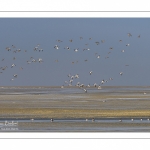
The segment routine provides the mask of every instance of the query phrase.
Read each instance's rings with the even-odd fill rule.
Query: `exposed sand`
[[[0,118],[90,118],[113,117],[150,117],[150,92],[146,88],[143,90],[134,91],[130,90],[122,91],[120,92],[118,86],[118,93],[117,90],[109,92],[84,93],[68,93],[36,94],[23,94],[21,90],[17,89],[17,93],[13,93],[12,91],[8,94],[0,92]],[[143,93],[146,91],[145,96]]]

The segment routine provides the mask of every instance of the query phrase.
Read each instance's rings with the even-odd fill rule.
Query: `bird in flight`
[[[123,75],[123,72],[118,73],[121,75]]]
[[[127,34],[130,38],[132,36],[131,33],[127,33]]]
[[[92,71],[89,72],[91,76],[92,72]]]

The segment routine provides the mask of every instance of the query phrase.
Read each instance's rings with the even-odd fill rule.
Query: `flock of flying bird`
[[[61,88],[63,88],[66,86],[72,86],[74,85],[82,89],[86,92],[88,87],[96,87],[97,89],[101,89],[101,85],[102,85],[110,81],[114,79],[111,77],[109,79],[105,79],[101,80],[99,84],[95,83],[90,84],[90,83],[86,85],[78,81],[74,84],[73,83],[75,80],[80,78],[79,74],[77,73],[73,75],[70,74],[72,73],[68,73],[67,75],[68,79],[62,84]],[[22,52],[26,53],[29,51],[25,50],[17,49],[15,45],[11,45],[11,46],[5,48],[5,50],[9,52],[18,53]],[[44,62],[42,58],[35,58],[31,56],[26,62],[28,64],[39,62],[37,63],[42,63]],[[53,46],[53,50],[59,51],[58,50],[62,49],[61,43],[64,42],[61,40],[56,40],[57,44]],[[69,46],[65,46],[65,47],[62,48],[66,50],[68,51],[72,51],[72,50],[76,53],[78,53],[79,49],[80,48],[73,48]],[[41,47],[40,49],[40,44],[37,44],[37,46],[33,47],[33,52],[44,52],[44,51]],[[12,69],[16,67],[17,66],[15,63],[16,57],[14,57],[11,59],[15,62],[11,64],[10,68]],[[86,43],[85,46],[86,48],[81,49],[84,51],[92,51],[91,48],[88,48],[88,43]],[[10,67],[6,65],[7,66],[0,67],[1,72],[0,73],[4,73],[2,72],[9,68]],[[18,76],[17,72],[12,75],[12,79],[9,80],[14,81]],[[109,58],[109,54],[112,52],[113,48],[114,47],[110,47],[109,50],[108,55],[104,58],[107,59]],[[95,58],[100,59],[101,57],[101,56],[97,51],[94,55]],[[101,40],[99,43],[99,41],[93,42],[97,45],[100,45],[100,43],[105,43],[105,40]],[[89,70],[89,75],[92,76],[93,72],[92,70],[93,69]],[[78,59],[77,61],[72,61],[71,63],[73,64],[78,63]],[[131,33],[127,33],[128,38],[129,37],[132,37]],[[72,39],[70,39],[69,42],[72,43],[75,41]],[[123,74],[123,72],[121,71],[119,73],[121,77]],[[23,70],[23,67],[20,66],[19,70]],[[58,59],[54,60],[54,61],[58,63],[59,61]],[[128,44],[127,42],[126,47],[130,46],[129,42]],[[83,37],[79,37],[80,40],[83,40]],[[1,61],[5,61],[5,57],[4,59],[3,57]],[[87,62],[88,60],[89,59],[85,59],[84,62]],[[124,51],[126,50],[121,50],[122,53],[126,52]],[[92,41],[92,38],[89,38],[90,41]],[[138,35],[138,38],[140,38],[140,35]],[[119,42],[122,42],[122,40],[119,40]],[[128,66],[130,65],[125,65]]]
[[[105,80],[106,79],[101,80],[99,84],[95,83],[94,82],[91,86],[90,84],[86,85],[82,84],[84,83],[76,82],[75,86],[76,86],[82,89],[86,92],[87,92],[87,88],[92,87],[94,87],[98,89],[101,89],[101,85],[102,85],[108,82],[109,81],[113,80],[113,79],[111,76],[110,78]],[[68,86],[72,86],[73,84],[73,82],[74,80],[79,78],[79,74],[75,74],[75,75],[68,74],[67,77],[68,75],[68,80],[64,82],[64,84],[60,87],[63,88],[67,85]],[[60,47],[58,44],[53,47],[57,50],[61,49],[60,48]],[[100,53],[99,55],[96,51],[95,56],[98,59],[100,59]],[[83,51],[90,51],[90,48],[83,48]],[[67,46],[63,49],[70,50],[71,50],[71,47]],[[78,52],[79,50],[79,48],[74,48],[74,50],[73,48],[74,52]],[[113,49],[113,47],[110,47],[109,50],[111,50],[107,53],[110,54]],[[132,34],[131,33],[127,33],[128,38],[129,37],[132,37]],[[90,72],[89,70],[89,75],[91,75],[91,77],[93,73],[92,69]],[[100,42],[98,41],[96,41],[95,44],[98,45],[100,44]],[[120,76],[124,75],[123,74],[122,70],[120,73],[119,71]],[[63,41],[61,40],[57,40],[58,43],[60,43]],[[105,43],[105,40],[101,40],[101,43],[103,43]],[[130,46],[129,42],[128,44],[127,42],[126,47]],[[121,50],[122,53],[126,52],[124,51],[126,50]],[[80,40],[83,40],[83,37],[80,37]],[[86,62],[89,60],[87,59],[83,60]],[[109,56],[106,56],[105,59],[109,58]],[[140,35],[136,36],[139,38],[140,38]],[[73,42],[72,38],[71,40],[68,41]],[[89,38],[89,40],[92,40],[92,38]],[[122,40],[119,40],[119,42],[122,42]],[[127,63],[125,66],[129,66]],[[88,46],[88,44],[84,44],[87,46]],[[71,62],[74,64],[76,62]],[[79,62],[77,61],[76,61],[77,64]],[[58,60],[55,61],[58,62]]]

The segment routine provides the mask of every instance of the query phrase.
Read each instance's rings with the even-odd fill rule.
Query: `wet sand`
[[[37,131],[41,131],[66,132],[131,132],[129,131],[136,132],[150,132],[150,123],[130,123],[119,122],[117,123],[115,122],[111,123],[97,122],[93,122],[89,121],[91,122],[80,122],[76,123],[70,122],[47,122],[49,123],[43,122],[33,122],[27,123],[23,122],[18,124],[18,126],[19,130],[24,131],[33,131],[31,132]]]
[[[46,88],[47,92],[46,94],[41,92],[37,89],[37,93],[24,93],[24,88],[6,89],[1,89],[0,96],[0,118],[95,118],[108,117],[106,118],[115,117],[119,117],[117,118],[124,117],[150,117],[150,93],[147,87],[139,87],[139,89],[134,87],[119,87],[105,87],[101,90],[94,92],[93,88],[88,93],[84,93],[81,89],[80,91],[67,93],[68,89],[60,89],[60,87],[56,88]],[[63,93],[59,91],[66,90]],[[56,91],[51,93],[51,90]],[[27,87],[25,91],[28,89]],[[142,93],[146,92],[146,94]]]
[[[1,127],[0,130],[3,132],[8,131],[38,131],[65,132],[70,131],[83,132],[98,131],[103,132],[128,131],[138,131],[150,132],[150,124],[148,118],[150,118],[150,87],[104,87],[100,90],[93,88],[89,88],[87,94],[83,90],[76,87],[67,87],[62,89],[59,87],[0,87],[0,114],[1,124],[6,120],[28,119],[28,122],[18,122],[17,128],[13,128],[6,126]],[[85,121],[77,122],[59,122],[55,121],[58,119],[76,119],[91,120],[87,122]],[[112,118],[118,119],[117,122],[92,122],[92,118],[95,118],[95,120],[102,118],[110,120]],[[126,119],[127,117],[131,121],[127,122],[119,122],[120,119]],[[131,119],[138,118],[139,122],[132,122]],[[146,122],[141,122],[140,120],[141,118],[148,121]],[[49,120],[54,117],[54,122],[52,122]],[[42,122],[35,122],[38,118]],[[41,120],[46,119],[50,121],[46,122]],[[35,119],[32,122],[31,119]]]

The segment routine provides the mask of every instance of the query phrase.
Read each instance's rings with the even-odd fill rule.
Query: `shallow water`
[[[60,93],[64,94],[68,94],[73,93],[71,94],[80,93],[84,93],[83,89],[82,88],[72,87],[68,88],[52,87],[41,87],[35,86],[37,87],[0,87],[0,94],[56,94]],[[121,91],[121,93],[130,92],[130,93],[137,92],[146,91],[150,91],[150,87],[139,87],[141,86],[133,87],[126,87],[122,86],[118,87],[112,86],[114,87],[102,87],[102,89],[93,88],[86,88],[89,93],[101,93],[110,92],[118,93],[118,95]]]
[[[0,104],[6,105],[10,104],[10,109],[11,107],[15,108],[17,104],[21,107],[32,108],[36,108],[36,104],[40,108],[60,108],[91,109],[89,108],[96,109],[149,109],[148,101],[150,100],[149,94],[150,87],[103,87],[99,90],[96,88],[87,88],[87,94],[81,89],[72,87],[70,88],[63,88],[41,87],[0,87],[0,98],[1,96]],[[35,120],[27,119],[8,119],[0,118],[0,132],[24,132],[28,131],[30,132],[34,131],[53,132],[150,132],[150,122],[149,118],[134,118],[131,120],[133,118],[97,118],[93,122],[91,118],[87,120],[82,118],[76,119],[56,119],[52,122],[48,119],[33,119]],[[33,99],[26,99],[26,97],[22,97],[21,101],[18,99],[12,101],[11,95],[21,95],[23,96],[34,95]],[[99,93],[105,96],[112,96],[116,95],[121,97],[108,97],[102,99],[98,96],[98,98],[88,97],[92,94],[100,94]],[[117,102],[121,102],[117,106],[113,104]],[[10,97],[5,98],[5,95],[10,95]],[[146,91],[146,95],[142,94]],[[130,97],[122,97],[124,95]],[[124,102],[129,101],[129,104]],[[139,105],[136,105],[138,101]],[[42,97],[38,96],[42,95]],[[135,97],[131,97],[134,95]],[[139,98],[138,96],[142,96]]]
[[[73,131],[80,132],[150,132],[150,120],[147,120],[147,118],[135,118],[132,120],[129,118],[121,119],[121,121],[117,118],[102,118],[98,119],[95,119],[93,122],[92,119],[84,120],[86,119],[56,119],[52,121],[49,119],[37,119],[33,120],[29,119],[22,119],[10,120],[12,119],[6,120],[0,120],[0,132],[8,131],[9,132],[26,132],[26,131],[30,132],[34,131],[39,132],[39,131],[48,132],[75,132]],[[27,126],[25,126],[24,123],[27,124],[29,125]]]

